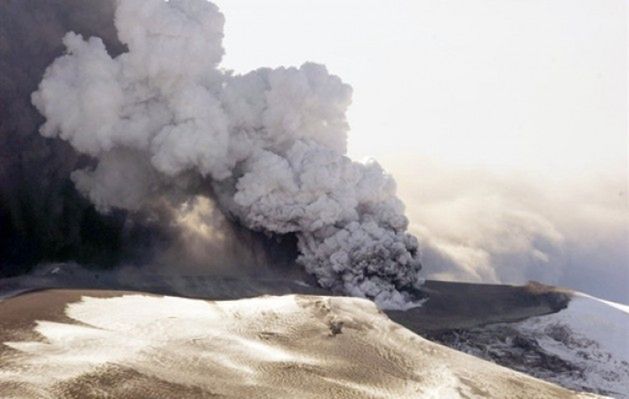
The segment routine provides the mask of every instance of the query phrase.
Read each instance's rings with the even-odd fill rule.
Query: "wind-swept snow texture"
[[[319,398],[561,398],[594,397],[576,393],[430,342],[391,322],[373,303],[363,299],[341,297],[297,296],[266,297],[220,302],[98,291],[81,298],[80,292],[52,290],[23,295],[0,303],[0,315],[12,325],[0,333],[10,337],[0,348],[0,391],[12,397],[29,396],[63,398],[117,397]],[[24,307],[43,317],[35,325],[25,319]]]
[[[353,295],[370,297],[383,307],[400,308],[412,306],[410,294],[420,283],[418,241],[406,232],[408,223],[402,202],[397,198],[395,181],[374,161],[359,164],[346,157],[347,109],[351,101],[351,88],[319,64],[307,63],[298,68],[262,68],[240,76],[218,68],[224,52],[222,45],[224,18],[215,5],[202,0],[118,1],[114,19],[119,39],[129,50],[112,58],[100,38],[85,38],[70,31],[64,38],[67,54],[55,60],[48,68],[38,89],[32,96],[33,103],[46,118],[40,134],[65,140],[77,151],[99,159],[96,168],[74,171],[72,178],[78,190],[104,212],[114,208],[136,211],[153,206],[156,201],[167,201],[176,206],[200,195],[212,197],[223,211],[251,229],[277,235],[294,234],[298,237],[299,263],[316,276],[321,286]]]

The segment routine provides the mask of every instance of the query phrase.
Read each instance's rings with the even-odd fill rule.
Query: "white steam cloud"
[[[325,288],[374,299],[381,307],[408,307],[411,292],[420,284],[418,241],[406,232],[408,223],[402,202],[396,197],[396,183],[376,162],[356,163],[346,157],[347,109],[351,101],[351,88],[320,65],[308,63],[298,68],[260,69],[241,76],[217,68],[224,53],[222,46],[224,17],[214,5],[203,0],[118,1],[115,19],[118,36],[129,50],[112,59],[100,38],[86,39],[69,31],[63,40],[68,52],[49,66],[37,91],[32,96],[33,103],[46,118],[40,134],[68,141],[76,150],[99,159],[95,169],[76,171],[72,176],[77,188],[103,212],[116,207],[133,211],[148,207],[157,197],[190,198],[210,191],[220,207],[250,229],[276,234],[296,233],[300,253],[298,260]],[[198,189],[200,179],[211,187]]]

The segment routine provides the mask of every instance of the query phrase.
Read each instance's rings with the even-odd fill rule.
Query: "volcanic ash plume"
[[[372,298],[383,307],[408,307],[411,292],[420,282],[418,275],[420,268],[417,240],[406,232],[407,225],[402,202],[396,197],[394,180],[375,162],[356,163],[345,156],[348,126],[345,114],[351,100],[351,88],[320,65],[308,63],[298,68],[259,69],[241,76],[217,68],[222,56],[223,16],[214,5],[203,0],[118,1],[115,19],[118,38],[129,50],[112,59],[100,38],[86,38],[69,31],[63,39],[68,52],[50,65],[31,101],[47,119],[40,131],[45,137],[58,137],[70,143],[77,151],[98,159],[96,168],[76,171],[71,176],[78,190],[103,213],[113,208],[137,211],[150,206],[154,198],[212,196],[222,211],[250,229],[271,234],[294,234],[298,237],[299,261],[323,286],[344,293]]]

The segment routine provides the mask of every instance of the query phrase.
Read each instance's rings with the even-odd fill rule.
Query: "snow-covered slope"
[[[576,294],[566,309],[554,314],[532,318],[517,324],[516,328],[523,334],[536,339],[543,350],[575,366],[580,372],[557,375],[556,381],[563,385],[579,389],[589,389],[610,394],[618,398],[629,398],[629,306],[606,301],[583,294]]]
[[[124,397],[333,398],[460,398],[467,397],[514,398],[565,398],[588,397],[433,343],[392,322],[369,301],[353,298],[292,295],[217,302],[170,297],[95,291],[50,290],[26,294],[1,302],[0,357],[0,391],[11,397]]]
[[[629,398],[629,306],[606,301],[576,292],[566,308],[556,313],[534,317],[515,323],[501,323],[465,330],[447,332],[435,339],[455,348],[521,371],[575,390],[594,392],[611,396],[620,399]]]

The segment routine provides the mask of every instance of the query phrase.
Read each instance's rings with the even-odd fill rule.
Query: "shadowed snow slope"
[[[261,297],[234,301],[210,301],[107,291],[48,290],[10,298],[0,303],[0,320],[4,321],[0,334],[0,391],[11,397],[121,397],[332,398],[456,398],[460,397],[559,398],[588,397],[432,343],[391,321],[369,301],[355,298],[294,295]]]

